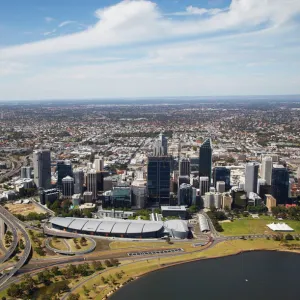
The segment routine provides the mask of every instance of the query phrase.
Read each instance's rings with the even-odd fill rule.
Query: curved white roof
[[[202,232],[206,231],[210,231],[210,228],[207,220],[205,216],[201,214],[199,216],[199,223],[200,229]]]

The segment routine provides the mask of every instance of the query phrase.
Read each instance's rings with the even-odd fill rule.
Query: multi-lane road
[[[18,243],[18,230],[21,234],[25,241],[25,248],[22,253],[21,257],[19,257],[19,261],[12,267],[6,272],[5,271],[3,275],[0,279],[0,287],[19,271],[19,270],[26,262],[27,261],[31,251],[31,242],[29,237],[28,234],[24,228],[20,223],[18,219],[13,216],[13,215],[0,205],[0,217],[3,218],[4,222],[8,224],[9,228],[10,226],[14,237],[14,249],[12,246],[2,259],[4,261],[6,261],[12,254],[15,250],[15,248]]]

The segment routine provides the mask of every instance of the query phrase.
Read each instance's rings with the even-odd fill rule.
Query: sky
[[[31,0],[0,1],[0,100],[86,99],[191,96],[268,95],[291,95],[300,94],[300,0],[126,0],[122,1],[106,0],[53,0],[49,1]]]

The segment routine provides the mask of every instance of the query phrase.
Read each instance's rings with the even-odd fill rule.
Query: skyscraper
[[[56,170],[57,172],[57,186],[61,191],[62,187],[62,179],[68,176],[73,177],[72,166],[70,161],[68,160],[60,160],[58,161],[57,162]]]
[[[170,195],[170,182],[171,162],[171,158],[167,156],[163,157],[148,157],[147,178],[148,192],[149,200],[148,204],[151,206],[156,206],[160,205],[165,204],[169,205]]]
[[[68,176],[67,176],[62,179],[62,193],[64,198],[68,198],[71,199],[74,193],[74,179],[72,177]]]
[[[49,189],[51,186],[51,158],[50,151],[48,150],[37,150],[33,152],[33,157],[34,177],[34,181],[37,187],[38,188]]]
[[[289,185],[289,175],[288,171],[284,166],[280,165],[274,165],[272,172],[271,194],[276,200],[277,204],[282,204],[284,205],[288,203]]]
[[[179,163],[179,175],[182,176],[190,176],[190,171],[191,173],[190,166],[190,160],[187,158],[182,158]]]
[[[33,167],[27,166],[23,166],[25,167],[21,167],[21,179],[30,178],[31,178],[32,168]]]
[[[103,171],[104,167],[104,162],[102,158],[95,158],[94,163],[94,168],[95,168],[97,172]]]
[[[153,153],[154,156],[167,156],[168,154],[168,146],[166,137],[162,134],[164,133],[160,133],[160,134],[156,140],[154,144]]]
[[[97,173],[95,169],[92,169],[88,171],[87,176],[87,191],[92,192],[92,196],[94,200],[97,199]]]
[[[199,183],[200,190],[200,194],[201,196],[205,195],[205,193],[209,192],[210,186],[209,181],[209,177],[200,177],[200,185]]]
[[[225,182],[225,190],[227,191],[229,190],[231,186],[230,185],[230,176],[231,172],[230,169],[229,169],[225,167],[215,167],[213,171],[213,180],[215,188],[218,181],[222,181]]]
[[[271,185],[272,175],[272,157],[263,157],[262,161],[261,170],[261,178],[265,180],[266,181],[266,185]]]
[[[247,197],[249,197],[251,191],[252,192],[257,193],[258,175],[258,173],[259,165],[255,163],[248,163],[246,164],[245,173],[245,188],[244,188],[247,193]]]
[[[82,194],[83,192],[84,177],[84,173],[82,168],[78,168],[73,171],[74,180],[74,193],[77,194]]]
[[[209,185],[211,181],[212,165],[212,150],[211,139],[206,139],[202,145],[200,146],[199,155],[199,177],[209,177]]]
[[[189,184],[184,183],[180,185],[178,192],[178,205],[190,206],[192,204],[193,194],[193,189],[191,185]]]

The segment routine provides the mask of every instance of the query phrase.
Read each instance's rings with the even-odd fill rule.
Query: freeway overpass
[[[31,252],[31,242],[28,234],[17,218],[16,219],[13,215],[0,205],[0,217],[4,219],[4,222],[7,222],[8,226],[10,226],[13,232],[14,237],[14,242],[18,243],[17,231],[21,232],[22,235],[25,241],[25,248],[18,262],[6,273],[0,278],[0,286],[1,286],[17,273],[20,268],[26,263]],[[6,253],[3,259],[7,260],[12,254],[14,252],[15,248],[13,250],[11,249]]]

